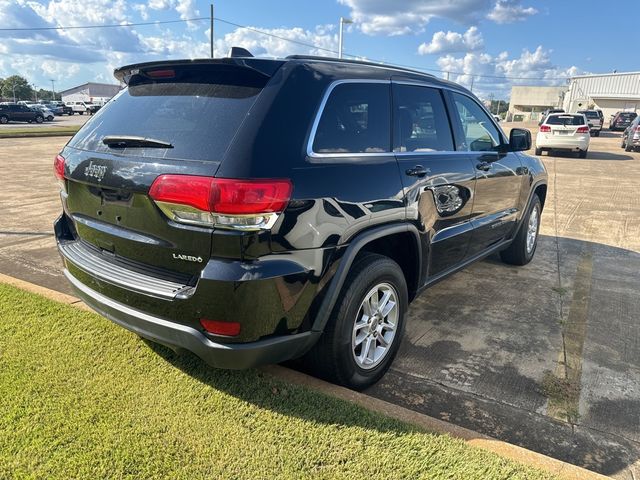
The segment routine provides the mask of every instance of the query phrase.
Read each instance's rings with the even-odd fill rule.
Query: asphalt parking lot
[[[55,116],[52,121],[46,121],[41,124],[22,122],[12,122],[0,126],[0,130],[15,128],[32,128],[36,129],[45,126],[71,126],[82,125],[92,116],[88,115],[82,115],[76,114],[74,115],[69,115]]]
[[[496,255],[429,288],[412,305],[405,341],[390,373],[366,393],[620,479],[640,479],[640,198],[637,193],[640,180],[640,153],[626,153],[619,146],[619,135],[606,132],[593,140],[587,160],[568,156],[543,156],[550,177],[538,251],[532,264],[519,268],[503,265]],[[56,183],[52,174],[52,159],[68,139],[64,137],[0,139],[0,148],[11,161],[0,164],[0,272],[69,293],[62,276],[52,234],[52,224],[59,211]]]

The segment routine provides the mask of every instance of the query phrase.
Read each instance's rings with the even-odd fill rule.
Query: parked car
[[[497,123],[500,123],[501,121],[501,117],[498,115],[494,115],[496,114],[492,115],[494,119]]]
[[[620,111],[615,114],[610,123],[609,130],[614,131],[622,131],[626,129],[633,121],[637,117],[637,113],[631,112]]]
[[[37,123],[42,123],[45,117],[42,112],[37,111],[24,104],[6,104],[4,105],[0,105],[0,124],[5,124],[11,121],[20,122],[26,122],[31,123],[35,121]]]
[[[547,117],[549,115],[553,113],[562,113],[566,112],[562,109],[545,109],[541,114],[540,120],[538,124],[538,125],[542,125],[542,124]]]
[[[576,113],[585,115],[587,119],[588,124],[590,128],[590,133],[594,136],[599,136],[601,131],[603,127],[603,124],[601,116],[596,110],[581,110]]]
[[[93,104],[86,102],[75,101],[77,102],[67,102],[66,105],[71,109],[72,115],[77,113],[83,115],[86,113],[90,113],[90,108],[91,110]]]
[[[41,105],[43,105],[47,108],[52,111],[54,115],[58,116],[62,116],[64,112],[63,105],[57,102],[48,102]]]
[[[55,159],[54,168],[62,189],[63,213],[54,226],[65,274],[78,295],[98,313],[152,341],[193,352],[215,367],[238,369],[303,357],[309,369],[322,377],[358,390],[381,379],[397,352],[405,326],[409,303],[426,287],[496,251],[507,264],[526,265],[534,256],[547,188],[547,175],[541,160],[521,153],[531,147],[531,132],[514,127],[507,138],[480,101],[462,86],[413,70],[358,61],[302,56],[262,60],[247,55],[237,58],[150,62],[118,68],[114,76],[128,86],[100,110],[100,122],[85,124]]]
[[[622,142],[621,147],[625,149],[625,151],[629,152],[640,149],[640,116],[637,116],[629,126],[624,130],[622,137]]]
[[[542,155],[542,151],[561,150],[570,151],[578,153],[580,158],[586,158],[588,151],[590,140],[590,128],[586,116],[580,113],[575,114],[557,113],[549,115],[540,127],[536,139],[536,155]]]
[[[49,121],[53,121],[54,119],[54,113],[49,109],[45,106],[40,104],[33,104],[28,107],[37,112],[41,112],[44,117],[45,120]]]

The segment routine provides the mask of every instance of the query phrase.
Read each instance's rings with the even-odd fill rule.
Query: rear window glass
[[[637,115],[636,113],[632,112],[624,112],[619,114],[619,117],[625,119],[634,119]]]
[[[119,93],[93,116],[70,142],[69,146],[83,150],[108,152],[134,156],[221,161],[235,134],[268,79],[251,70],[225,66],[204,67],[176,70],[172,77],[154,81],[143,75],[136,75],[129,80],[129,87]],[[174,148],[112,148],[102,143],[104,136],[138,136],[170,143]]]
[[[599,119],[600,117],[598,113],[594,111],[588,111],[584,112],[580,112],[578,113],[583,113],[587,118],[594,119]]]
[[[337,85],[332,91],[323,111],[319,121],[313,143],[313,151],[317,153],[381,153],[390,151],[390,101],[388,84],[366,83],[347,83]]]
[[[583,115],[552,115],[546,119],[545,123],[549,125],[584,125],[585,123]]]

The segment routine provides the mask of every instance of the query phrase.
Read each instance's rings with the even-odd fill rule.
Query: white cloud
[[[493,10],[486,17],[499,24],[511,23],[524,20],[538,12],[535,8],[522,6],[520,0],[497,0]]]
[[[451,55],[442,56],[437,61],[439,68],[446,72],[450,72],[449,79],[470,87],[473,78],[474,92],[480,95],[492,93],[505,97],[509,94],[511,85],[515,84],[536,85],[563,85],[567,78],[584,72],[577,67],[561,68],[551,63],[550,52],[539,45],[534,51],[524,50],[519,57],[511,58],[507,52],[503,52],[495,56],[485,53],[468,53],[462,57],[455,57]]]
[[[484,41],[481,32],[473,25],[463,34],[451,31],[445,32],[443,31],[435,32],[430,43],[422,43],[418,48],[418,53],[422,55],[448,53],[475,51],[484,48]]]
[[[232,46],[242,47],[248,50],[255,56],[283,57],[294,54],[308,54],[326,56],[334,56],[330,51],[337,51],[338,35],[333,33],[334,25],[319,25],[313,30],[307,30],[298,27],[290,28],[263,29],[256,27],[252,27],[276,36],[272,37],[244,28],[239,28],[227,34],[221,39],[216,40],[216,56],[226,55]],[[321,48],[310,47],[303,44],[315,45]],[[292,43],[290,39],[301,44]]]
[[[185,20],[199,17],[199,12],[196,6],[195,0],[148,0],[147,7],[152,10],[164,10],[173,9],[180,14],[180,19]],[[197,24],[194,22],[187,22],[188,27],[191,31],[197,29]]]
[[[484,18],[488,18],[499,23],[505,23],[523,19],[538,12],[533,7],[523,7],[520,0],[393,0],[338,0],[338,2],[350,8],[350,16],[357,24],[363,33],[371,35],[401,35],[424,32],[426,26],[432,18],[444,18],[465,25],[476,23]]]

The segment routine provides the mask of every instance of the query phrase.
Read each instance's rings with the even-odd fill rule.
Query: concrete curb
[[[503,457],[550,473],[566,480],[593,480],[610,478],[585,469],[479,433],[405,408],[310,376],[278,365],[273,365],[260,368],[266,373],[283,381],[303,386],[333,397],[353,403],[372,411],[434,433],[443,434],[463,440],[469,445],[498,454]],[[93,311],[75,297],[0,273],[0,281],[58,302],[68,304],[86,311]]]

